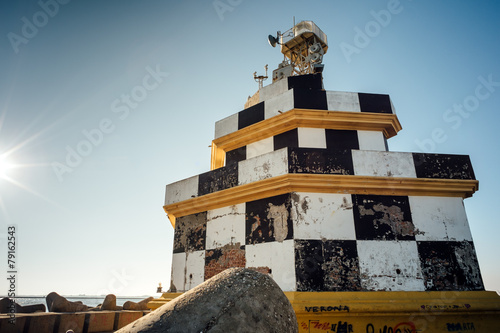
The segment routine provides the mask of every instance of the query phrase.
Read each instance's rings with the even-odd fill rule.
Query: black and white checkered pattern
[[[172,281],[178,290],[187,290],[204,281],[206,276],[206,268],[228,252],[236,248],[244,259],[236,264],[242,267],[265,268],[284,291],[406,291],[483,290],[483,285],[465,212],[461,198],[451,197],[396,196],[331,194],[293,192],[281,195],[190,215],[178,219],[175,232]],[[225,258],[227,264],[235,265],[230,259]],[[214,250],[218,251],[216,259],[212,254]]]
[[[292,192],[184,216],[176,216],[172,273],[172,282],[179,291],[188,290],[227,267],[251,267],[270,274],[284,291],[416,291],[483,290],[483,284],[462,199],[457,197],[402,196],[333,193]],[[166,186],[165,206],[231,188],[287,174],[323,174],[357,176],[447,179],[475,180],[469,156],[459,155],[389,152],[384,135],[376,131],[306,128],[300,127],[226,152],[226,166],[171,184]],[[260,90],[258,103],[218,122],[215,137],[218,138],[295,108],[356,112],[395,113],[388,95],[323,91],[321,74],[292,77],[279,81]]]
[[[347,92],[326,91],[322,89],[322,81],[321,74],[315,74],[313,75],[295,76],[289,77],[285,80],[281,80],[271,85],[262,88],[259,92],[259,103],[252,106],[219,121],[215,125],[215,139],[234,132],[263,120],[268,119],[295,108],[304,109],[357,112],[362,112],[395,114],[389,95]]]

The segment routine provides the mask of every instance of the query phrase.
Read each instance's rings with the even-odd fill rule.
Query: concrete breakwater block
[[[293,309],[288,299],[271,277],[249,269],[241,268],[230,268],[215,276],[166,304],[156,310],[121,329],[117,333],[187,332],[240,332],[262,332],[291,333],[298,332],[297,320]]]

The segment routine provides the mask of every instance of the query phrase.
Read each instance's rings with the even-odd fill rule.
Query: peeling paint
[[[199,175],[198,192],[199,196],[219,191],[233,187],[238,185],[238,163],[231,163],[231,164]]]
[[[357,291],[361,290],[359,271],[359,264],[356,246],[356,242],[348,240],[343,241],[327,240],[295,240],[295,246],[297,291]]]
[[[246,203],[246,244],[253,244],[276,241],[281,242],[286,239],[291,239],[293,236],[293,229],[290,214],[290,194],[285,194],[277,196],[258,200]]]
[[[416,243],[418,244],[418,250],[425,282],[428,291],[449,291],[456,290],[460,291],[477,290],[484,290],[478,262],[472,242],[465,241],[461,242],[445,241],[439,242],[425,241],[421,241]]]
[[[205,249],[206,229],[207,212],[202,212],[200,213],[177,218],[176,221],[174,237],[174,253],[189,252]]]
[[[352,158],[350,149],[340,150],[332,150],[316,148],[289,148],[289,173],[296,173],[327,174],[333,174],[352,175],[354,174]]]
[[[411,219],[411,216],[408,197],[400,196],[355,195],[352,195],[353,204],[358,208],[354,210],[354,216],[357,239],[366,240],[415,240],[415,228]]]
[[[273,221],[274,232],[275,240],[281,242],[287,238],[288,232],[288,225],[289,215],[288,210],[285,204],[280,205],[276,206],[271,203],[270,202],[267,217],[268,219]]]
[[[417,177],[422,178],[461,179],[475,179],[474,173],[470,159],[468,155],[435,154],[413,153],[413,157],[416,171]]]

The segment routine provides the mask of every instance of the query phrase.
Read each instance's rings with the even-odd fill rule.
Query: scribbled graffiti
[[[302,329],[309,329],[310,332],[323,331],[327,332],[344,333],[353,333],[353,325],[346,322],[339,321],[336,323],[325,322],[318,320],[310,320],[309,325],[303,321],[301,324]]]
[[[421,305],[421,310],[451,310],[464,309],[468,309],[472,306],[469,304],[434,304],[430,305]]]
[[[447,330],[451,332],[473,331],[475,331],[475,327],[473,322],[465,322],[461,323],[447,323]]]
[[[367,324],[366,329],[366,333],[415,333],[417,332],[415,324],[412,322],[401,322],[395,325],[396,326],[385,325],[381,328],[376,329],[374,325],[370,323],[371,324]]]

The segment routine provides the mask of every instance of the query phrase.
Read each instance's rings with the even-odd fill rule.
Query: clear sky
[[[312,20],[328,35],[329,49],[324,58],[324,83],[326,90],[389,93],[404,129],[388,142],[390,150],[469,154],[481,189],[471,198],[464,200],[486,288],[500,291],[500,268],[498,263],[500,224],[498,215],[500,120],[500,2],[492,1],[383,0],[379,1],[280,1],[218,0],[214,1],[44,0],[39,1],[1,1],[0,6],[0,155],[11,168],[0,167],[0,259],[0,270],[7,274],[7,225],[16,225],[17,294],[83,294],[154,295],[159,282],[169,288],[173,230],[162,208],[166,184],[208,171],[215,122],[241,110],[248,96],[258,90],[252,72],[262,74],[267,63],[271,72],[283,58],[278,48],[269,47],[266,35],[290,29],[294,20]],[[8,281],[0,278],[0,294],[7,295]]]

